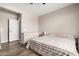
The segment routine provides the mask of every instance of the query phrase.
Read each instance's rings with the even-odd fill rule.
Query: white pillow
[[[48,34],[45,35],[47,36],[51,36],[52,37],[56,36],[56,35],[48,33]]]
[[[69,34],[55,34],[49,33],[45,35],[47,36],[56,37],[67,38],[74,38],[74,36]]]
[[[74,36],[69,34],[63,34],[64,37],[70,38],[74,38]]]

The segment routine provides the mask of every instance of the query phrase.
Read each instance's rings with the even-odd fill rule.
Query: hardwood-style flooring
[[[5,43],[1,44],[2,49],[0,49],[0,56],[40,56],[34,52],[30,50],[25,49],[25,46],[20,44],[20,43],[17,42],[19,41],[15,41],[10,43]]]

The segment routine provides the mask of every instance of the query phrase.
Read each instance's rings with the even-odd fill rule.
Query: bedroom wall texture
[[[43,15],[38,18],[40,18],[39,23],[40,24],[39,27],[40,31],[39,29],[40,32],[44,32],[56,34],[70,34],[76,36],[74,37],[79,37],[79,4],[73,4],[73,5],[60,9],[53,12],[51,12],[47,14]]]

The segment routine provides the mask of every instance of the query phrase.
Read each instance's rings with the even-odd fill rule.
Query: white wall
[[[21,18],[22,23],[21,26],[22,26],[21,31],[22,33],[29,32],[38,32],[39,31],[38,28],[39,23],[38,25],[39,22],[38,21],[38,16],[32,15],[29,11],[19,8],[15,6],[13,6],[9,4],[5,4],[7,3],[4,4],[0,4],[0,7],[2,7],[16,12],[21,13],[22,17],[21,15],[22,20]],[[6,39],[3,41],[6,42]],[[6,29],[2,29],[4,30]],[[4,25],[4,27],[5,27],[5,26]],[[4,31],[4,32],[5,32],[6,31]],[[5,35],[5,34],[4,33],[4,35]],[[6,34],[6,36],[7,36],[7,35]]]
[[[39,23],[38,25],[39,21],[38,23],[38,17],[36,16],[25,14],[23,14],[22,17],[22,31],[23,33],[28,32],[38,32],[39,30],[38,31],[39,26],[38,28]]]
[[[39,28],[40,30],[38,31],[43,32],[44,32],[44,31],[49,33],[58,34],[65,34],[63,33],[67,34],[76,35],[74,36],[79,37],[79,5],[73,5],[65,8],[63,8],[59,10],[54,11],[56,12],[51,12],[47,14],[40,16],[39,24],[40,22]]]

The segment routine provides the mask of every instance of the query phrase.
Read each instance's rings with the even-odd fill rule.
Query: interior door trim
[[[10,42],[9,39],[9,18],[8,21],[8,44]]]

